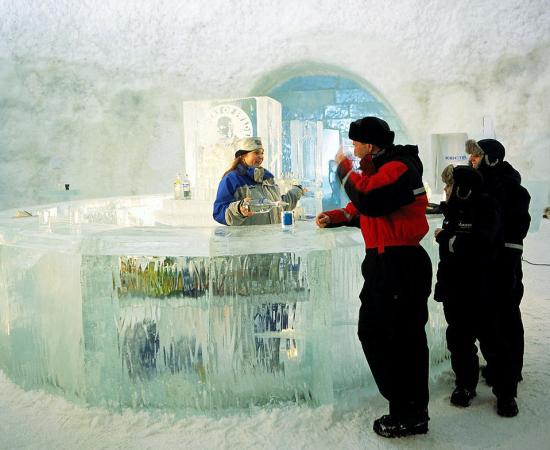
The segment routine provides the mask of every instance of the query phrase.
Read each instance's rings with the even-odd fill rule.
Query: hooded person
[[[489,294],[492,284],[492,267],[495,263],[497,254],[500,220],[498,206],[495,200],[484,192],[483,177],[479,171],[467,166],[458,166],[453,169],[451,178],[452,186],[448,200],[443,206],[444,219],[442,228],[435,231],[436,241],[439,245],[439,260],[434,295],[435,300],[443,303],[445,317],[448,325],[446,333],[447,346],[451,355],[451,363],[455,376],[455,388],[450,397],[451,404],[461,407],[468,407],[476,395],[479,373],[479,363],[477,352],[476,340],[488,347],[496,350],[489,355],[489,360],[493,367],[498,367],[499,377],[494,390],[498,404],[499,393],[511,389],[507,356],[504,352],[505,348],[500,336],[493,304]],[[472,261],[476,261],[475,275],[464,282],[461,274],[470,269]]]
[[[449,164],[449,165],[445,167],[441,175],[441,179],[445,186],[449,186],[452,187],[454,181],[453,176],[454,166],[453,164]]]
[[[529,214],[530,194],[521,184],[521,175],[505,159],[506,154],[505,147],[496,139],[483,139],[478,141],[468,140],[465,145],[471,166],[477,169],[483,174],[485,181],[485,191],[495,199],[500,209],[501,214],[500,243],[497,261],[493,268],[494,288],[490,291],[500,322],[501,333],[507,338],[508,351],[513,357],[512,370],[517,381],[522,379],[524,343],[524,331],[520,309],[520,305],[524,290],[522,279],[523,275],[521,264],[523,241],[527,234],[531,220]],[[513,391],[506,399],[502,396],[500,412],[506,416],[516,415],[518,411],[517,405],[514,399],[518,392]],[[489,364],[481,371],[488,383],[493,385],[496,376],[494,368]],[[493,350],[482,344],[481,349],[486,359]]]
[[[439,203],[429,203],[425,214],[442,214],[446,204],[446,202],[449,198],[451,191],[453,183],[453,175],[454,164],[450,164],[445,167],[441,175],[441,179],[443,183],[444,187],[445,199]]]
[[[466,152],[470,155],[479,157],[479,161],[475,163],[470,159],[470,165],[475,168],[481,168],[482,165],[489,168],[495,167],[497,165],[503,163],[505,155],[505,148],[499,141],[492,139],[485,139],[478,141],[471,139],[466,141]]]
[[[298,201],[303,194],[303,189],[299,186],[294,186],[285,194],[281,194],[279,187],[275,182],[273,174],[263,167],[264,151],[261,139],[257,137],[247,137],[237,141],[234,159],[229,168],[223,175],[218,187],[217,194],[213,207],[213,217],[218,223],[231,226],[272,224],[281,222],[281,214],[283,210],[289,211],[295,208]],[[252,202],[277,203],[267,211],[255,212],[249,206]]]
[[[499,141],[492,139],[484,139],[479,141],[471,140],[466,141],[466,152],[470,155],[469,162],[471,166],[481,172],[485,181],[485,190],[496,199],[501,209],[502,219],[502,237],[506,245],[521,252],[523,240],[527,234],[530,223],[529,207],[530,199],[529,193],[521,184],[521,174],[505,160],[505,148]]]
[[[365,242],[366,254],[362,267],[364,283],[360,296],[361,304],[358,325],[358,334],[364,353],[380,392],[389,401],[389,413],[374,421],[373,430],[383,437],[398,437],[428,432],[428,369],[429,365],[425,326],[428,317],[427,300],[431,290],[432,269],[429,257],[419,243],[429,230],[425,212],[428,201],[422,180],[422,164],[418,155],[418,147],[411,145],[393,145],[395,134],[384,120],[376,117],[365,117],[350,123],[349,136],[353,143],[355,156],[360,159],[360,171],[353,171],[353,162],[340,151],[336,154],[337,174],[350,200],[345,208],[322,212],[317,216],[316,223],[321,229],[345,225],[360,227]]]
[[[442,228],[435,229],[436,240],[440,245],[439,251],[440,260],[434,294],[435,301],[445,301],[455,288],[449,288],[449,283],[467,262],[476,253],[475,258],[483,258],[488,255],[486,246],[496,246],[499,224],[496,203],[488,196],[483,196],[483,178],[479,171],[467,166],[460,166],[454,167],[450,165],[443,171],[442,176],[447,180],[448,192],[447,201],[441,204],[444,217]],[[453,268],[443,270],[443,267],[448,265],[448,256],[452,256],[455,263]],[[484,267],[492,262],[493,258],[491,257],[483,263]],[[457,260],[462,254],[467,254],[462,260]],[[486,213],[486,217],[482,214]]]

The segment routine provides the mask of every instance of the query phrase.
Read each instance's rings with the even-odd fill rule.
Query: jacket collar
[[[273,174],[266,169],[262,167],[257,168],[248,166],[244,164],[240,164],[238,167],[241,173],[245,173],[256,182],[260,183],[264,180],[274,178]]]

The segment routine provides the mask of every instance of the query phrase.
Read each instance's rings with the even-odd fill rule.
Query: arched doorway
[[[377,94],[361,85],[359,82],[347,77],[335,75],[302,75],[288,78],[275,86],[270,87],[265,94],[279,101],[282,105],[282,163],[283,171],[289,171],[292,164],[292,122],[299,121],[306,123],[322,123],[323,136],[322,157],[322,169],[323,201],[324,207],[339,206],[347,200],[340,191],[338,183],[335,183],[333,173],[334,165],[331,161],[340,144],[347,146],[352,145],[347,136],[350,122],[365,116],[377,116],[387,121],[396,134],[396,142],[405,142],[406,138],[404,128],[392,109]]]

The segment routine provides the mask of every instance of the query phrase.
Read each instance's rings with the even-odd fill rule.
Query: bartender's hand
[[[318,227],[323,228],[330,224],[330,218],[327,214],[323,213],[319,213],[321,214],[318,214],[315,221]]]
[[[241,215],[245,217],[249,217],[255,215],[255,212],[251,211],[250,212],[249,206],[251,199],[251,197],[245,197],[244,199],[240,201],[238,206],[238,210]]]
[[[437,237],[438,235],[442,230],[441,228],[436,228],[434,231],[434,237]]]

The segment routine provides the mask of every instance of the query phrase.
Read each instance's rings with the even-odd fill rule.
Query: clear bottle
[[[181,183],[182,192],[183,200],[187,200],[191,199],[191,185],[190,180],[187,174],[186,174]]]
[[[174,183],[174,199],[179,201],[182,197],[182,193],[183,189],[182,188],[182,182],[181,177],[179,173],[177,173],[175,182]]]
[[[258,199],[251,199],[247,204],[249,210],[258,214],[268,213],[274,208],[281,207],[281,208],[289,204],[283,201],[272,201],[265,198],[260,198]]]

